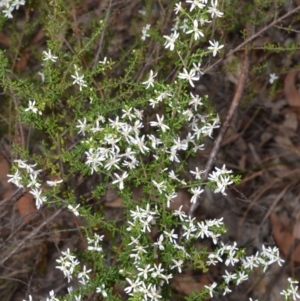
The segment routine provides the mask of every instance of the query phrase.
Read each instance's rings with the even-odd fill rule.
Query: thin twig
[[[210,153],[209,158],[207,162],[205,167],[204,180],[207,180],[210,171],[216,156],[221,146],[222,141],[229,126],[234,113],[237,108],[243,93],[245,85],[249,70],[249,49],[245,48],[245,55],[242,70],[239,79],[236,92],[233,99],[225,120],[218,136],[214,143],[213,148]],[[275,20],[258,32],[248,35],[251,36],[234,49],[229,52],[224,58],[220,59],[210,66],[203,71],[206,73],[213,68],[218,64],[231,55],[250,43],[268,29],[272,27],[292,14],[300,10],[300,6],[299,6],[287,13],[281,17]],[[189,210],[189,215],[192,216],[199,204],[199,197],[196,202],[192,204]],[[249,28],[246,29],[249,30]]]
[[[41,225],[36,228],[31,232],[23,239],[20,242],[14,249],[10,251],[10,253],[0,260],[0,266],[1,266],[11,257],[22,248],[23,248],[25,243],[30,239],[34,237],[37,233],[39,233],[41,229],[45,226],[58,215],[63,211],[65,207],[61,207],[63,208],[58,209],[54,214],[44,221]]]
[[[101,34],[101,36],[99,40],[98,47],[95,57],[92,63],[93,67],[94,66],[98,63],[100,54],[102,50],[103,46],[104,36],[105,35],[108,21],[111,12],[112,4],[112,0],[110,0],[108,8],[106,9],[105,24]]]
[[[20,198],[25,192],[25,189],[23,188],[19,188],[16,190],[10,195],[2,200],[0,200],[0,207],[6,203],[6,202],[11,201],[9,202],[14,202]]]
[[[240,50],[258,37],[262,35],[265,31],[274,26],[278,23],[282,21],[289,16],[300,10],[300,4],[299,6],[292,10],[287,13],[281,17],[275,20],[265,27],[253,35],[251,36],[238,46],[229,52],[222,58],[218,60],[214,63],[205,69],[203,72],[206,73],[212,69],[217,65],[236,52]]]
[[[205,168],[205,172],[203,177],[206,181],[209,173],[214,161],[218,151],[219,151],[222,141],[229,126],[232,118],[237,108],[243,93],[249,70],[249,51],[250,50],[246,49],[243,64],[242,70],[240,75],[236,91],[230,107],[225,120],[222,126],[218,136],[214,143],[213,148],[210,153],[209,158],[206,164]],[[192,216],[197,207],[199,203],[199,198],[197,201],[191,205],[189,211],[189,215]]]

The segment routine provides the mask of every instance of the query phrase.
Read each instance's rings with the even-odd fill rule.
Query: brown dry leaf
[[[279,146],[282,148],[287,148],[294,147],[294,145],[290,138],[287,134],[283,132],[279,132],[278,135],[275,136],[274,139],[278,145]]]
[[[23,217],[25,222],[27,222],[32,218],[30,218],[32,213],[35,212],[36,208],[35,209],[34,199],[32,195],[28,192],[27,192],[22,196],[21,196],[17,202],[16,207],[21,217]]]
[[[290,106],[295,107],[300,107],[300,96],[298,91],[295,85],[295,78],[297,74],[297,71],[290,71],[285,78],[284,83],[284,94],[287,102]]]
[[[171,287],[180,293],[188,296],[192,294],[191,293],[195,292],[199,292],[203,290],[204,285],[210,285],[211,283],[207,275],[203,274],[198,281],[191,275],[179,275],[175,277],[172,281]]]
[[[39,45],[43,43],[45,39],[45,31],[44,33],[43,29],[40,29],[35,35],[32,40],[31,43],[33,45]]]
[[[15,69],[18,71],[20,71],[24,70],[24,69],[27,65],[28,60],[30,56],[29,53],[29,49],[25,49],[22,53],[19,59],[16,63],[15,65]]]
[[[117,191],[114,189],[109,187],[106,192],[105,198],[105,202],[111,202],[117,199],[118,198],[119,198]]]
[[[293,235],[286,227],[277,216],[273,213],[270,216],[271,225],[272,225],[274,239],[281,252],[286,256],[290,256],[289,255],[291,251],[291,260],[298,262],[300,262],[300,244],[295,245],[295,238]]]
[[[104,204],[105,207],[114,208],[119,208],[124,207],[122,203],[123,203],[123,200],[120,198],[116,198],[116,199],[112,201],[106,202]]]
[[[285,119],[283,123],[281,124],[285,127],[294,131],[296,131],[298,127],[298,121],[297,114],[294,112],[289,112],[289,111],[285,113]]]
[[[178,210],[181,205],[182,207],[182,209],[180,209],[186,213],[188,213],[190,206],[190,201],[191,197],[189,193],[186,191],[182,190],[175,193],[178,195],[175,198],[174,197],[170,203],[170,207],[168,209],[172,211],[173,210]]]
[[[2,33],[0,33],[0,42],[3,46],[8,47],[9,47],[11,43],[10,38],[6,35]]]

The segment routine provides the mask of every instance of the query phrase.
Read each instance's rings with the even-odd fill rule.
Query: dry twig
[[[205,167],[204,180],[207,180],[210,171],[216,156],[221,146],[222,141],[229,126],[232,118],[237,108],[243,93],[249,70],[249,49],[246,47],[245,50],[245,55],[242,68],[242,71],[240,75],[236,91],[230,107],[225,120],[222,126],[219,134],[217,138],[214,143],[213,148],[210,153],[209,158],[207,162]],[[224,58],[220,59],[210,66],[203,71],[206,73],[213,68],[218,64],[231,55],[246,46],[251,42],[258,37],[264,32],[268,29],[274,26],[289,16],[300,10],[300,6],[298,6],[281,17],[275,20],[255,34],[251,34],[249,38],[227,54],[226,54]],[[192,216],[199,204],[199,198],[197,201],[191,205],[189,211],[189,215]]]

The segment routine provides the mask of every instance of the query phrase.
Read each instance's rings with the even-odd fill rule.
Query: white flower
[[[80,76],[77,71],[75,71],[75,75],[72,75],[70,76],[74,79],[73,84],[73,85],[78,84],[79,86],[79,90],[82,91],[82,87],[87,87],[86,83],[84,79],[84,75],[82,75]]]
[[[35,103],[37,102],[33,101],[29,101],[28,109],[27,107],[25,110],[26,111],[33,111],[31,112],[36,113],[38,112],[38,108],[35,107]]]
[[[169,239],[171,243],[176,244],[176,239],[178,239],[178,234],[174,234],[174,229],[172,229],[171,232],[165,231],[162,232],[169,238]]]
[[[164,44],[166,49],[170,48],[171,51],[173,51],[175,46],[175,43],[178,37],[179,37],[179,34],[176,30],[169,36],[164,35],[165,40],[166,38],[165,44]]]
[[[17,162],[19,167],[20,168],[25,169],[27,173],[36,173],[38,174],[41,170],[36,171],[32,168],[34,167],[38,164],[30,165],[31,164],[26,164],[26,161],[18,160],[14,160],[14,162]]]
[[[238,273],[237,282],[236,284],[238,285],[243,282],[247,280],[248,279],[248,275],[244,273],[246,272],[243,271],[241,271]]]
[[[211,21],[207,20],[202,17],[201,17],[198,19],[202,27],[205,23],[211,23]]]
[[[98,171],[98,166],[104,165],[101,162],[105,160],[105,156],[101,153],[100,153],[99,149],[96,150],[92,148],[88,150],[90,151],[85,152],[86,156],[87,154],[87,159],[85,163],[90,166],[91,166],[91,172],[93,175],[93,171]]]
[[[287,279],[289,283],[293,285],[293,284],[297,284],[300,283],[296,280],[294,280],[294,279],[289,277],[288,279]],[[277,249],[276,246],[275,248]]]
[[[189,101],[189,105],[192,105],[196,111],[198,107],[198,106],[202,106],[204,104],[201,102],[202,100],[201,96],[200,98],[199,95],[195,94],[197,95],[195,97],[191,91],[190,94],[192,98],[190,102]]]
[[[135,116],[132,112],[131,114],[132,109],[131,106],[130,108],[126,109],[128,108],[123,108],[122,111],[124,113],[121,117],[122,119],[127,118],[131,121],[133,120],[131,119],[136,117]],[[127,124],[126,124],[127,126],[129,125]]]
[[[60,256],[60,258],[56,260],[59,264],[61,264],[60,266],[56,266],[56,268],[61,270],[64,274],[64,276],[68,278],[68,283],[72,279],[72,275],[76,266],[80,263],[79,262],[76,258],[76,257],[70,254],[70,252],[69,247],[66,252],[62,252],[62,255],[64,256]]]
[[[224,163],[221,169],[217,167],[215,167],[216,170],[219,175],[222,175],[232,173],[232,170],[227,170],[226,166]]]
[[[229,176],[223,176],[221,175],[216,183],[218,187],[214,192],[216,193],[220,192],[224,195],[226,195],[225,190],[226,189],[228,185],[232,184],[233,182]]]
[[[99,245],[100,241],[104,241],[103,240],[104,235],[100,236],[99,235],[95,233],[94,236],[96,238],[91,238],[87,237],[88,243],[89,247],[88,245],[88,250],[92,251],[96,251],[101,252],[103,250],[101,246]]]
[[[180,182],[179,178],[177,177],[173,170],[171,170],[168,175],[169,178],[176,181]]]
[[[182,10],[181,3],[180,1],[179,3],[176,3],[175,5],[175,9],[174,7],[175,14],[177,14]]]
[[[222,262],[223,261],[221,257],[216,253],[212,253],[208,255],[209,261],[206,263],[209,265],[215,265],[219,262]]]
[[[275,83],[273,82],[279,78],[275,73],[273,73],[268,76],[270,76],[269,83],[271,84]]]
[[[176,149],[172,149],[169,151],[166,152],[170,154],[169,160],[173,162],[173,161],[178,162],[180,162],[179,158],[177,156],[177,151]]]
[[[211,138],[212,138],[212,134],[214,129],[217,128],[221,127],[220,126],[219,124],[215,122],[212,124],[207,122],[205,126],[203,126],[202,131],[202,133],[207,135]]]
[[[158,183],[154,180],[152,180],[152,182],[154,185],[158,190],[161,195],[166,189],[165,181],[163,181],[160,183]]]
[[[18,170],[16,170],[15,174],[11,175],[12,174],[8,174],[7,177],[11,178],[7,181],[12,183],[14,184],[18,187],[20,188],[24,186],[19,182],[22,180],[22,179]]]
[[[191,3],[192,4],[190,10],[191,12],[195,7],[199,7],[197,8],[201,9],[205,7],[204,3],[203,5],[201,0],[186,0],[187,3]]]
[[[168,194],[166,195],[167,201],[167,207],[169,208],[170,207],[170,203],[173,201],[171,200],[177,197],[177,194],[174,192],[170,193],[172,194]]]
[[[47,53],[47,51],[43,51],[44,57],[44,59],[42,60],[46,61],[51,60],[52,62],[56,62],[56,61],[58,57],[51,54],[51,50],[49,48]]]
[[[154,79],[157,75],[157,73],[153,75],[153,71],[151,69],[150,72],[149,79],[141,84],[147,85],[146,88],[147,90],[150,86],[152,87],[154,86],[153,81],[154,83]]]
[[[194,39],[197,40],[201,37],[200,36],[204,37],[204,36],[203,32],[199,30],[198,26],[198,22],[199,21],[195,20],[193,22],[193,28],[185,33],[187,33],[187,34],[195,32],[194,33]]]
[[[155,269],[150,267],[152,266],[149,264],[147,264],[144,268],[138,267],[137,270],[141,272],[138,273],[138,276],[143,276],[145,280],[146,279],[148,278],[148,273],[153,271]]]
[[[157,114],[156,113],[157,123],[156,121],[152,121],[150,122],[150,126],[155,126],[161,128],[161,129],[164,133],[167,129],[170,129],[169,126],[168,126],[163,123],[164,117],[164,116],[161,117]]]
[[[135,108],[134,107],[134,112],[137,119],[142,120],[143,118],[143,114],[144,110],[139,110]]]
[[[201,67],[201,63],[199,61],[196,65],[196,63],[193,63],[194,68],[193,66],[192,70],[193,70],[197,73],[195,74],[199,76],[203,75],[203,73],[200,68]]]
[[[300,295],[296,292],[298,292],[298,286],[294,286],[294,284],[298,284],[298,281],[295,281],[290,278],[288,280],[290,284],[290,286],[288,290],[289,296],[292,296],[293,300],[300,299]]]
[[[2,10],[2,13],[4,13],[4,16],[7,18],[13,18],[12,12],[14,9],[14,7],[12,6],[7,7],[5,10]]]
[[[25,5],[25,0],[14,0],[14,1],[11,5],[16,9],[18,10],[20,5]]]
[[[128,173],[125,171],[122,176],[120,176],[116,173],[114,173],[114,175],[117,179],[112,182],[112,184],[120,183],[119,184],[119,189],[122,190],[124,189],[124,180],[128,177]]]
[[[50,186],[56,186],[64,181],[62,180],[56,180],[52,181],[46,181],[46,183]]]
[[[36,200],[36,205],[37,209],[39,209],[43,203],[47,201],[46,197],[41,195],[42,194],[42,190],[34,189],[30,190],[29,192],[32,194]]]
[[[200,195],[200,194],[205,190],[201,189],[201,187],[196,187],[198,188],[192,188],[191,191],[193,194],[193,195],[190,201],[192,203],[196,203],[197,200]]]
[[[87,121],[85,117],[84,117],[83,121],[79,120],[78,121],[79,124],[75,126],[80,129],[78,133],[79,134],[83,134],[81,135],[85,136],[85,131],[89,128],[86,123]]]
[[[209,286],[205,285],[204,287],[208,289],[210,297],[212,298],[213,297],[214,289],[217,285],[218,284],[214,282],[213,284]]]
[[[162,264],[160,262],[157,266],[154,262],[154,272],[152,272],[151,277],[154,278],[163,278],[163,274],[161,273],[165,270],[162,268]]]
[[[219,47],[219,42],[214,40],[213,41],[209,40],[209,42],[211,46],[208,47],[208,49],[213,51],[213,56],[215,57],[218,51],[224,47],[224,45],[220,45]]]
[[[77,210],[80,206],[80,204],[79,204],[75,207],[71,206],[73,205],[68,205],[68,209],[73,212],[73,213],[75,216],[79,216],[80,215],[78,211]]]
[[[233,280],[237,278],[237,274],[233,273],[229,273],[226,269],[225,271],[226,275],[222,276],[227,284],[229,284],[231,280]]]
[[[209,7],[208,8],[207,12],[210,13],[211,13],[211,14],[212,19],[215,15],[218,17],[222,17],[223,13],[221,12],[217,9],[218,1],[219,0],[211,0],[211,5],[213,6]]]
[[[143,282],[143,280],[142,282],[138,276],[135,280],[135,281],[130,280],[132,279],[126,278],[126,279],[130,286],[126,287],[124,290],[127,294],[132,295],[133,295],[134,292],[138,291],[140,287]]]
[[[242,262],[243,268],[247,269],[248,268],[252,270],[255,268],[253,267],[258,267],[258,266],[260,262],[259,258],[255,256],[251,255],[253,256],[248,256],[244,258],[246,259],[242,259]]]
[[[236,263],[240,261],[238,260],[240,259],[236,258],[235,257],[236,252],[231,250],[230,251],[227,258],[225,262],[225,264],[227,267],[230,263],[233,267],[235,264]]]
[[[188,23],[188,19],[186,18],[184,19],[182,24],[179,28],[185,33],[188,28],[188,24],[186,23]]]
[[[37,182],[37,175],[35,172],[34,174],[30,174],[30,178],[31,180],[27,185],[27,187],[32,187],[30,186],[37,188],[38,188],[42,185],[41,184]]]
[[[37,73],[41,78],[42,82],[46,81],[45,80],[45,76],[43,72],[37,72]]]
[[[224,296],[227,294],[232,292],[232,289],[231,291],[227,285],[224,290],[223,295]],[[252,301],[251,299],[250,301]],[[258,301],[257,299],[256,301]]]
[[[155,107],[159,102],[156,98],[155,100],[151,98],[150,97],[149,102],[151,107],[154,108],[155,108]]]
[[[181,210],[183,206],[181,205],[178,210],[174,210],[173,212],[173,216],[178,216],[181,221],[183,221],[187,216],[184,211]]]
[[[90,270],[92,269],[86,270],[86,266],[84,264],[83,271],[79,273],[77,277],[78,277],[79,280],[80,278],[79,282],[85,285],[90,278],[88,274],[89,273],[93,270]]]
[[[49,292],[50,298],[47,298],[46,301],[59,301],[59,299],[55,298],[55,295],[53,290],[52,290]]]
[[[178,260],[172,259],[172,261],[176,264],[170,268],[172,269],[177,268],[179,273],[183,272],[182,271],[182,269],[181,269],[184,262],[184,261],[180,259],[181,260],[176,261]]]
[[[145,154],[146,151],[147,153],[150,149],[146,146],[144,141],[145,137],[145,135],[144,135],[141,137],[136,136],[135,138],[131,137],[130,138],[131,142],[135,145],[138,146],[141,152],[141,153]]]
[[[163,250],[165,249],[163,245],[164,236],[161,234],[160,237],[159,237],[157,242],[153,243],[154,248],[158,248],[159,250]]]
[[[104,57],[103,61],[100,61],[97,63],[102,64],[106,64],[110,63],[107,61],[107,57]]]
[[[105,286],[103,283],[101,286],[96,288],[96,291],[97,293],[101,293],[104,298],[106,298],[108,295],[106,291],[105,290]]]
[[[195,179],[201,179],[201,174],[202,174],[206,171],[204,170],[199,170],[197,166],[195,171],[190,171],[190,174],[191,172],[194,176],[195,174]]]
[[[290,295],[290,290],[286,289],[288,290],[283,290],[279,293],[284,296],[285,300],[288,300],[288,298]]]
[[[141,38],[143,41],[146,40],[147,37],[150,37],[149,33],[148,35],[148,30],[149,30],[151,26],[150,24],[146,24],[146,26],[142,28],[142,36]]]
[[[140,131],[140,129],[144,127],[143,123],[139,120],[136,120],[134,123],[133,127],[132,125],[132,131],[135,132],[136,135],[139,135]]]
[[[179,73],[177,78],[184,79],[188,80],[191,86],[194,87],[195,87],[193,81],[195,81],[199,80],[199,76],[197,76],[195,70],[190,70],[190,72],[187,72],[187,71],[184,67],[183,72],[184,73]]]

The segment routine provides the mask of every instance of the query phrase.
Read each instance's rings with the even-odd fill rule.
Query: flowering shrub
[[[191,193],[190,204],[196,204],[206,188],[225,195],[228,186],[240,179],[224,166],[216,167],[207,178],[203,178],[204,170],[187,170],[186,159],[205,149],[205,140],[213,138],[213,131],[221,126],[219,117],[208,109],[208,96],[189,91],[198,83],[205,72],[200,66],[206,59],[217,56],[224,48],[217,36],[211,38],[214,33],[210,26],[224,15],[217,0],[188,0],[183,3],[176,3],[173,11],[174,21],[169,32],[159,36],[159,24],[145,23],[137,37],[137,46],[118,60],[107,58],[100,47],[101,58],[94,62],[90,54],[97,42],[102,40],[106,22],[98,22],[90,39],[74,47],[71,40],[68,48],[60,49],[59,33],[62,29],[61,21],[68,17],[62,3],[43,4],[42,9],[47,9],[48,39],[48,48],[36,56],[41,62],[39,71],[27,79],[16,80],[12,77],[5,77],[8,62],[1,51],[1,67],[2,83],[5,90],[19,100],[18,112],[20,121],[43,133],[42,153],[31,154],[19,145],[15,145],[14,153],[16,158],[8,181],[27,191],[35,198],[36,208],[40,210],[45,206],[60,206],[85,219],[86,223],[84,230],[87,247],[83,254],[67,248],[57,260],[57,269],[61,270],[68,282],[77,278],[79,284],[76,289],[69,288],[69,292],[63,300],[82,300],[91,292],[95,292],[108,300],[121,300],[113,291],[118,284],[131,300],[170,300],[172,294],[170,283],[175,275],[181,273],[189,266],[203,268],[223,262],[228,267],[221,283],[206,284],[202,292],[190,295],[186,300],[204,300],[217,294],[230,294],[232,285],[238,285],[247,280],[252,269],[260,267],[265,271],[273,263],[282,264],[277,247],[264,246],[255,255],[247,256],[235,243],[231,245],[222,243],[222,235],[226,230],[222,218],[202,221],[198,221],[181,206],[175,210],[169,209],[179,190],[184,189]],[[86,178],[97,176],[97,186],[91,188],[90,197],[97,198],[103,196],[108,187],[114,187],[122,201],[124,221],[120,224],[106,219],[101,212],[94,212],[88,205],[82,206],[69,183],[76,174]],[[92,230],[99,224],[104,232],[119,238],[111,251],[103,245],[104,235]],[[11,12],[20,5],[25,5],[24,1],[1,1],[5,17],[12,18]],[[216,248],[212,251],[195,248],[195,240],[210,239]],[[285,299],[298,297],[292,279],[289,287],[284,293]],[[143,193],[138,201],[133,201],[132,192],[134,187],[142,187]],[[153,56],[149,41],[155,42],[160,49],[159,58]],[[59,300],[52,289],[47,300]],[[194,180],[188,180],[183,173],[190,173]],[[113,77],[114,71],[121,74],[119,78]],[[140,67],[141,61],[145,61],[144,68]],[[113,258],[112,263],[107,260],[108,256]],[[33,300],[30,294],[26,300]]]
[[[3,15],[7,18],[13,18],[13,14],[12,14],[14,10],[18,10],[20,7],[21,6],[25,5],[25,0],[1,0],[0,3],[0,8],[2,12]]]

